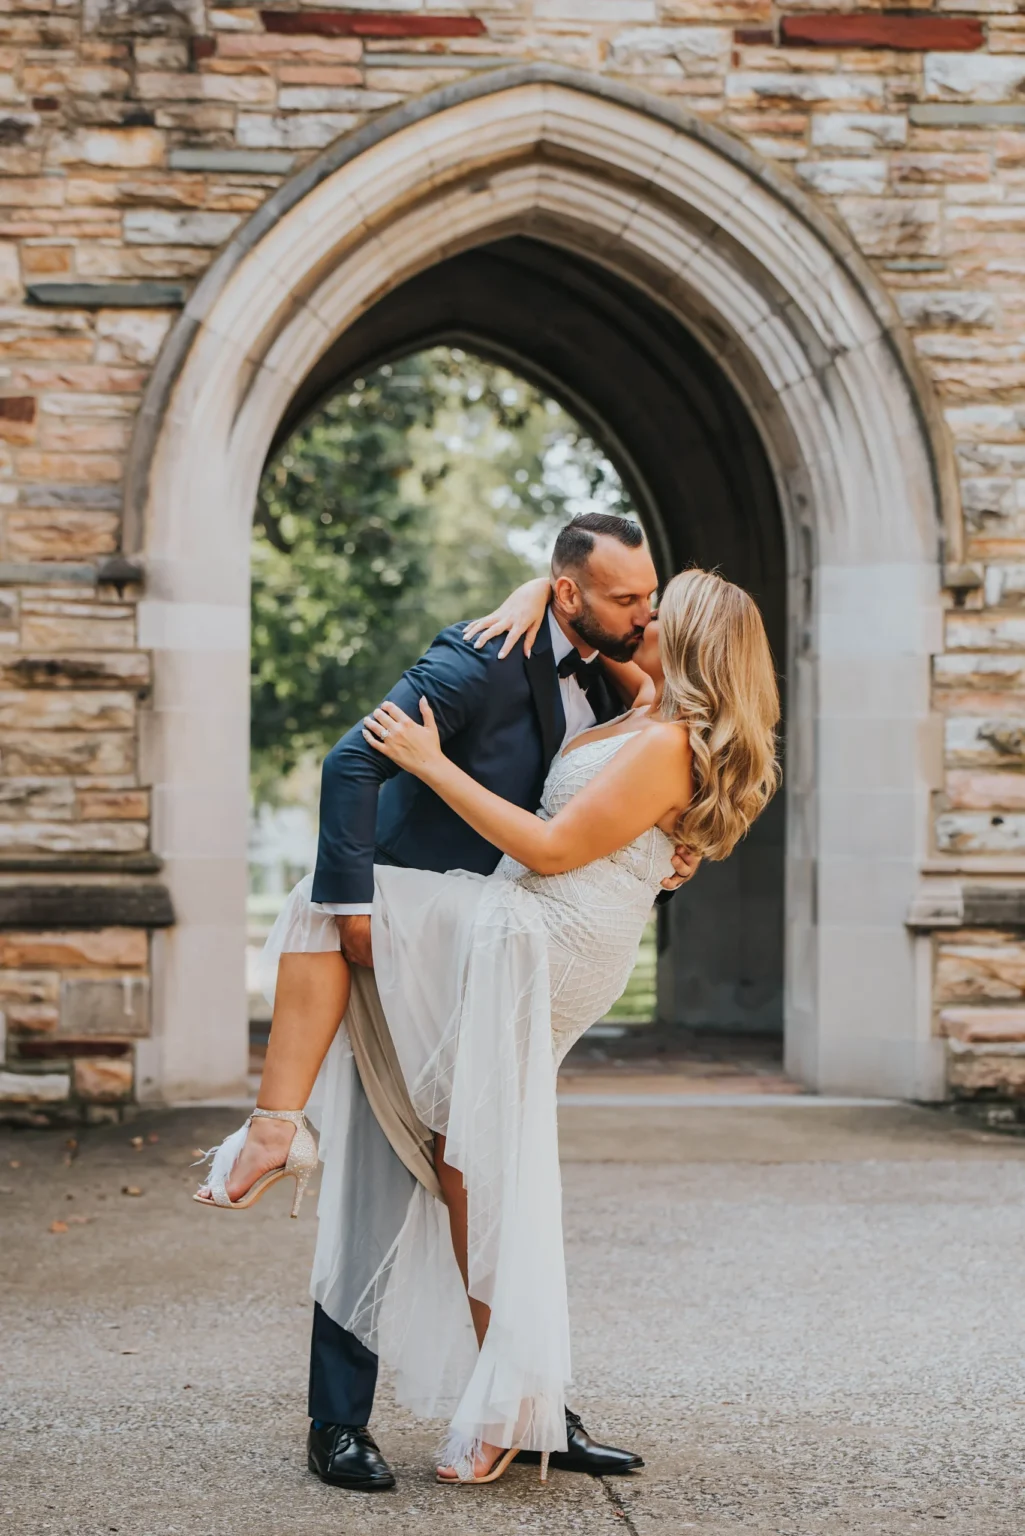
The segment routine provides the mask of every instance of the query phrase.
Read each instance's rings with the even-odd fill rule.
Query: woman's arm
[[[690,795],[690,748],[686,732],[668,723],[647,728],[625,742],[608,765],[551,820],[546,822],[489,791],[445,758],[429,704],[421,699],[422,726],[415,723],[391,702],[383,705],[365,720],[364,735],[372,747],[423,781],[484,838],[522,864],[541,874],[556,874],[582,866],[622,848],[671,813],[684,808]]]
[[[508,631],[507,639],[500,650],[498,660],[509,656],[519,638],[524,637],[524,655],[530,656],[533,643],[544,619],[551,596],[551,585],[548,577],[539,577],[522,584],[493,612],[468,624],[462,637],[469,642],[477,636],[475,649],[481,649],[489,640]]]
[[[603,656],[600,663],[628,708],[638,708],[651,705],[655,702],[656,692],[654,680],[634,662],[615,662]]]

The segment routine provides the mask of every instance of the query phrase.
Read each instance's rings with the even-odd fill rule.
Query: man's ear
[[[553,598],[559,608],[570,615],[576,615],[580,610],[580,589],[575,579],[566,573],[552,579]]]

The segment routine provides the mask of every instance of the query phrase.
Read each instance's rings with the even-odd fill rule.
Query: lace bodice
[[[538,898],[549,940],[553,1038],[557,1059],[562,1057],[576,1038],[603,1015],[620,995],[630,975],[645,924],[663,878],[672,874],[672,841],[655,826],[612,854],[564,874],[541,876],[504,857],[495,873],[495,878],[511,879]],[[538,815],[551,820],[597,774],[636,731],[587,742],[555,758],[548,774]]]

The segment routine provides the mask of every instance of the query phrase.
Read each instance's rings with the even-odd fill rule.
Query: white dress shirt
[[[558,679],[565,717],[565,730],[561,745],[563,749],[573,738],[596,724],[596,717],[588,699],[576,676]],[[572,642],[567,638],[549,608],[547,619],[552,643],[553,663],[556,668],[573,648]],[[373,911],[370,903],[341,904],[337,903],[313,903],[319,911],[334,915],[368,915]],[[597,659],[597,650],[582,657],[589,666]]]

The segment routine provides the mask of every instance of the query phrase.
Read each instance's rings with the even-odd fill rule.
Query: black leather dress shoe
[[[308,1468],[324,1482],[333,1486],[360,1491],[378,1491],[395,1487],[395,1477],[367,1428],[323,1423],[318,1428],[311,1424],[308,1440]]]
[[[645,1465],[640,1455],[625,1450],[603,1445],[593,1440],[582,1424],[580,1417],[566,1408],[567,1452],[551,1452],[550,1466],[555,1469],[586,1473],[596,1476],[616,1475],[640,1470]],[[521,1451],[518,1460],[531,1463],[540,1463],[540,1452]]]

